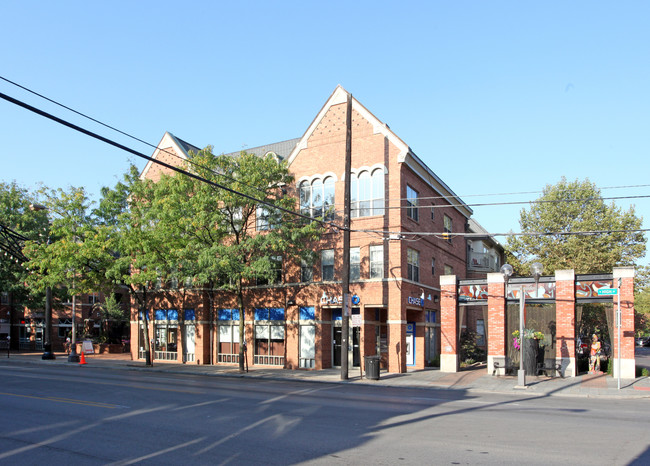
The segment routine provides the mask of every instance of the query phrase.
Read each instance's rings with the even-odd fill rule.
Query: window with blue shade
[[[194,321],[195,319],[195,313],[194,309],[186,309],[184,312],[184,318],[185,320]]]
[[[332,320],[335,321],[342,321],[342,310],[340,309],[335,309],[333,310],[332,311]]]
[[[167,320],[167,311],[165,310],[156,310],[154,314],[155,321],[156,320]]]
[[[178,311],[176,310],[168,310],[167,312],[167,316],[168,320],[178,320]]]
[[[299,308],[300,314],[300,320],[315,320],[315,308],[314,306],[311,306],[307,307],[301,307]]]
[[[285,312],[284,308],[255,308],[255,320],[285,320]]]
[[[218,312],[218,320],[239,320],[239,310],[237,309],[219,309]]]

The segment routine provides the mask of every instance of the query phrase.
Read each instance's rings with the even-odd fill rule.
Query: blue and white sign
[[[420,297],[414,297],[411,296],[407,297],[407,304],[412,305],[423,306],[424,304],[424,302],[422,298]]]
[[[618,289],[616,288],[601,288],[597,290],[598,297],[599,296],[613,296],[618,294]]]

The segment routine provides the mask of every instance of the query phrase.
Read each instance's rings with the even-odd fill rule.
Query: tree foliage
[[[641,228],[642,218],[636,216],[634,207],[624,210],[613,204],[605,203],[598,188],[588,180],[570,182],[563,178],[557,184],[546,186],[541,197],[528,210],[524,209],[520,212],[520,225],[522,233],[537,233],[541,235],[510,237],[507,243],[507,257],[518,274],[529,274],[529,264],[537,260],[544,265],[544,274],[552,274],[555,270],[572,269],[577,273],[599,273],[611,271],[613,267],[633,265],[636,259],[644,255],[646,239],[642,232],[634,231]]]

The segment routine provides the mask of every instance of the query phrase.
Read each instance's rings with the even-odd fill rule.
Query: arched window
[[[361,217],[379,215],[384,215],[384,173],[383,169],[379,168],[370,172],[366,170],[359,172],[356,176],[352,173],[351,180],[351,213],[352,217]]]
[[[334,219],[335,198],[334,189],[335,182],[333,177],[328,177],[323,180],[320,178],[314,178],[311,182],[303,181],[299,184],[300,210],[303,215],[307,215],[316,218],[322,218],[328,222]]]

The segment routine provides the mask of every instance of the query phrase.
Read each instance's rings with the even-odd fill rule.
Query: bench
[[[505,376],[506,375],[514,375],[516,371],[519,368],[512,366],[513,365],[507,363],[503,360],[494,360],[493,365],[494,369],[493,370],[492,376],[496,375],[498,370],[500,369],[504,369]]]
[[[548,377],[554,377],[556,373],[560,375],[561,378],[564,378],[562,371],[562,363],[551,363],[547,364],[543,363],[537,363],[537,377],[542,373]]]

